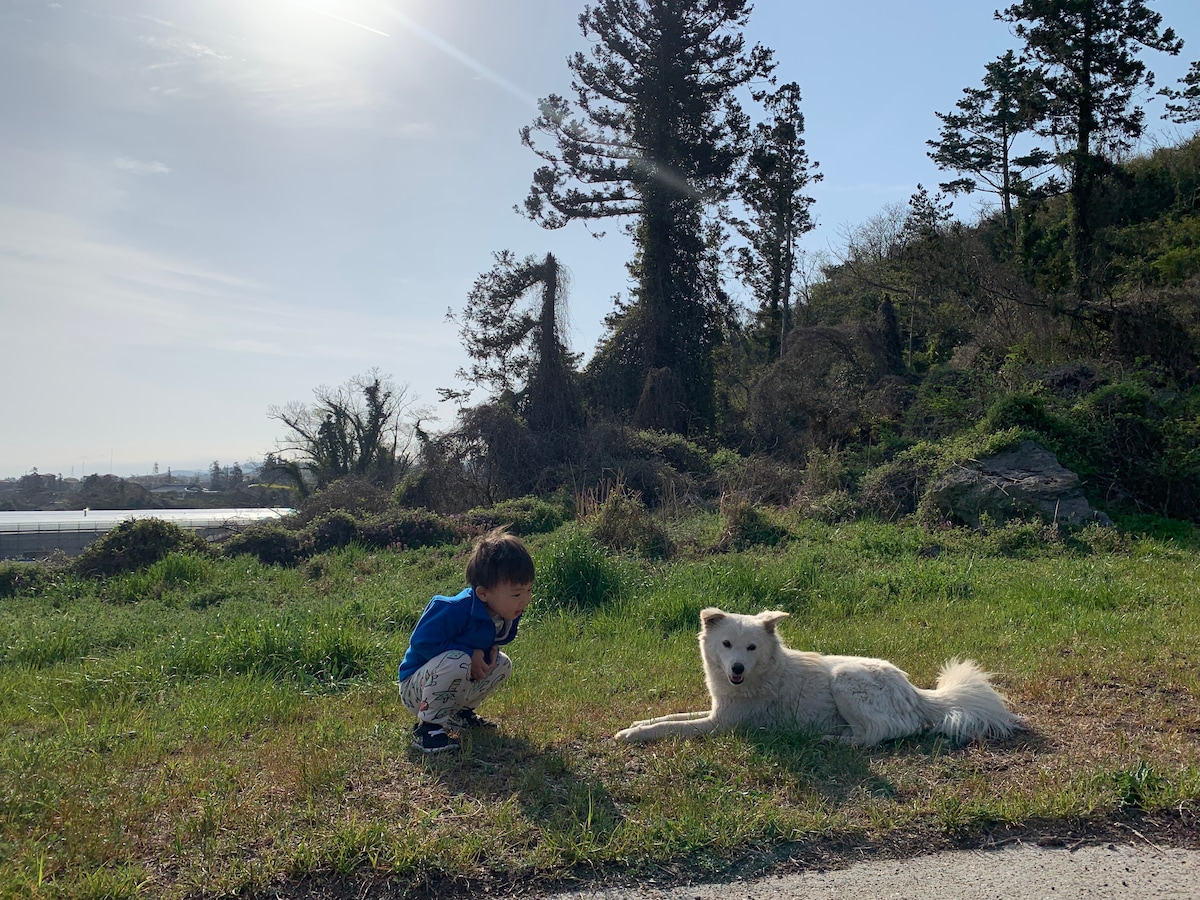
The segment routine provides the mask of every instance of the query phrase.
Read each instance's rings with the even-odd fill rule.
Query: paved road
[[[1017,844],[986,851],[947,851],[912,859],[862,862],[840,870],[800,872],[721,884],[659,887],[652,884],[572,891],[551,895],[554,900],[781,900],[807,900],[839,898],[862,900],[1038,900],[1042,898],[1132,898],[1154,900],[1161,898],[1200,899],[1200,851],[1108,843],[1063,849]]]

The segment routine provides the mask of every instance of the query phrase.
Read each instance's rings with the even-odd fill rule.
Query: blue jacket
[[[415,627],[407,650],[398,670],[398,677],[401,682],[434,657],[450,650],[460,650],[470,655],[477,649],[488,651],[493,645],[510,643],[516,636],[520,616],[514,619],[507,635],[497,642],[496,627],[484,602],[477,597],[473,588],[467,588],[454,597],[434,596],[423,612]]]

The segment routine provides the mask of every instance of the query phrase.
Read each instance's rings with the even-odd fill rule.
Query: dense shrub
[[[555,503],[533,497],[524,497],[474,509],[464,515],[464,522],[473,529],[484,531],[507,524],[512,533],[524,536],[552,532],[567,521],[571,514],[566,502]]]
[[[302,554],[300,538],[297,532],[290,530],[275,520],[255,524],[227,539],[221,546],[221,553],[226,556],[234,556],[244,554],[253,556],[266,565],[292,566],[301,558]]]
[[[998,431],[1013,427],[1028,429],[1046,437],[1052,436],[1059,432],[1060,426],[1051,416],[1042,397],[1035,393],[1015,392],[1001,397],[991,404],[983,421],[984,428],[988,431]]]
[[[415,548],[459,543],[469,537],[469,528],[452,518],[441,516],[424,509],[393,509],[387,513],[361,521],[357,525],[357,537],[363,545],[372,548]]]
[[[135,518],[125,520],[89,545],[71,566],[75,572],[86,577],[105,577],[139,570],[155,563],[174,552],[210,555],[210,548],[206,541],[195,533],[163,520],[154,518]]]
[[[710,474],[712,470],[712,462],[708,452],[698,445],[680,435],[650,430],[643,430],[635,433],[630,439],[629,446],[632,453],[643,458],[659,459],[669,465],[678,472],[702,476]]]
[[[21,562],[19,563],[0,563],[0,599],[23,595],[27,596],[36,594],[45,586],[53,582],[58,569],[41,562]]]
[[[805,484],[805,469],[799,465],[782,461],[765,456],[753,456],[725,464],[712,479],[718,495],[735,494],[751,503],[786,507],[798,494]]]
[[[725,528],[718,545],[723,549],[734,550],[744,550],[754,546],[775,546],[788,537],[787,529],[773,522],[762,508],[753,505],[743,500],[726,498],[721,505],[721,512],[725,522]]]
[[[807,498],[799,510],[807,518],[830,524],[853,520],[858,515],[859,509],[858,503],[848,490],[840,489],[815,497]]]
[[[385,651],[356,623],[339,621],[329,613],[307,614],[288,612],[276,617],[247,617],[238,621],[237,627],[215,630],[195,640],[172,645],[167,651],[169,668],[176,674],[191,676],[253,674],[281,682],[313,683],[331,686],[361,678],[376,664]]]
[[[672,539],[663,525],[648,511],[637,493],[628,489],[613,489],[607,496],[589,523],[589,531],[600,544],[617,551],[633,551],[649,557],[660,558],[670,557],[674,549]]]
[[[1054,448],[1063,464],[1081,474],[1093,492],[1110,501],[1179,518],[1195,518],[1200,497],[1200,453],[1197,449],[1197,439],[1200,435],[1200,388],[1183,394],[1173,390],[1153,387],[1141,378],[1129,378],[1099,387],[1062,414],[1064,432],[1071,437]]]
[[[354,517],[346,510],[334,510],[323,514],[312,522],[307,530],[309,543],[315,552],[322,552],[344,548],[356,540],[358,536],[358,528]]]
[[[984,410],[988,388],[980,372],[959,369],[946,365],[934,366],[923,379],[907,412],[909,431],[915,438],[940,439],[975,424]]]
[[[894,459],[867,472],[860,482],[859,505],[863,512],[887,521],[894,521],[916,512],[921,498],[931,483],[936,467],[936,461],[930,444],[922,443],[908,451],[897,455]]]
[[[579,529],[572,529],[555,539],[535,556],[536,569],[534,614],[539,614],[544,610],[560,610],[583,611],[594,610],[612,602],[621,595],[623,587],[622,569],[620,563],[587,533]]]
[[[300,523],[310,523],[332,512],[344,512],[356,519],[382,513],[389,507],[390,494],[364,478],[351,476],[338,480],[303,501],[298,513]]]

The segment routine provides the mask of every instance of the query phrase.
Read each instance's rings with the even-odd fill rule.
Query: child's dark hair
[[[519,585],[532,584],[535,572],[533,560],[525,544],[518,536],[508,533],[506,525],[491,530],[477,540],[466,565],[466,581],[472,587],[491,588],[502,582]]]

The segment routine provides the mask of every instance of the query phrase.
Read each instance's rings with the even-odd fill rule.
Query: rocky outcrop
[[[927,501],[950,520],[978,528],[984,518],[997,525],[1009,520],[1039,518],[1052,523],[1079,525],[1093,523],[1112,525],[1109,517],[1091,507],[1083,493],[1079,476],[1060,465],[1054,454],[1032,441],[1026,440],[1013,450],[957,467],[937,481],[929,491]]]

